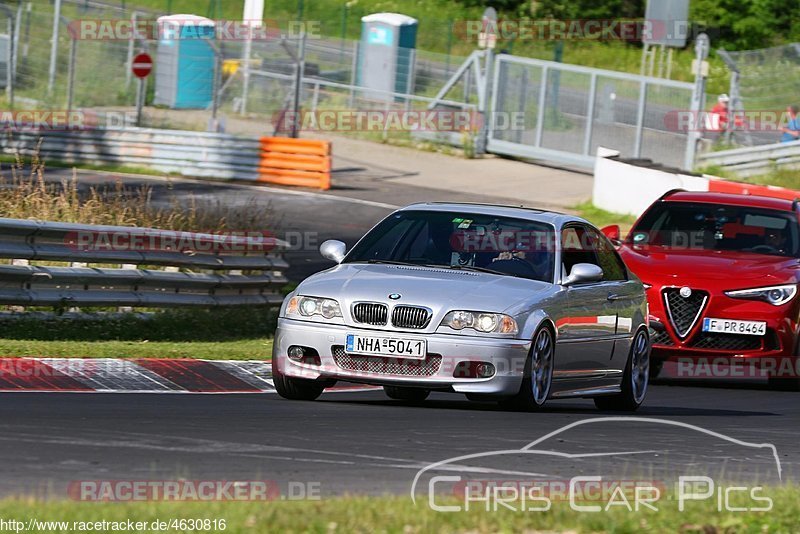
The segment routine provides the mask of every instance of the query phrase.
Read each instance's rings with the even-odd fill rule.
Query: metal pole
[[[495,55],[491,47],[486,49],[486,60],[485,74],[483,78],[484,86],[483,94],[484,98],[479,110],[483,118],[478,137],[475,144],[475,155],[481,155],[485,154],[488,143],[489,130],[493,128],[493,117],[490,103],[493,78],[492,73]]]
[[[241,113],[243,117],[246,113],[249,94],[249,87],[251,74],[250,69],[250,62],[252,47],[252,32],[253,28],[248,24],[248,31],[247,38],[245,41],[243,62],[244,60],[243,81]]]
[[[48,95],[51,95],[55,84],[58,43],[59,31],[61,12],[61,4],[62,0],[55,0],[51,48],[48,85]]]
[[[32,7],[32,2],[28,2],[27,4],[25,22],[25,41],[23,49],[23,61],[27,62],[29,50],[30,36],[31,15]]]
[[[77,42],[77,38],[72,38],[70,42],[70,46],[68,72],[67,99],[67,111],[72,111],[73,107],[74,85]]]
[[[355,105],[355,89],[357,82],[358,59],[360,42],[355,40],[353,50],[353,57],[351,67],[350,92],[348,106],[349,109],[353,109]]]
[[[640,158],[641,156],[643,140],[643,131],[646,107],[647,86],[648,86],[647,82],[642,81],[640,87],[640,92],[637,110],[637,119],[633,153],[635,158]]]
[[[527,88],[529,81],[529,68],[523,67],[520,85],[519,96],[517,108],[520,112],[524,113],[527,107]],[[516,143],[522,143],[522,138],[525,128],[516,130]],[[504,109],[504,106],[500,106],[501,109]]]
[[[8,96],[10,109],[14,109],[14,92],[16,81],[18,62],[20,39],[20,34],[22,22],[23,4],[21,1],[18,5],[17,11],[13,28],[13,32],[10,40],[12,49],[11,54],[11,62],[10,66],[11,74]]]
[[[411,100],[409,97],[413,95],[416,81],[416,50],[411,48],[409,56],[409,67],[407,76],[406,91],[407,98],[405,100],[405,106],[406,110],[410,110]]]
[[[295,78],[293,99],[292,106],[293,115],[291,137],[295,138],[299,137],[299,131],[300,119],[299,115],[301,102],[302,86],[304,74],[305,60],[305,52],[306,34],[304,30],[300,37],[299,49],[295,69]]]
[[[318,105],[319,95],[320,84],[315,82],[312,100],[312,114],[316,114]]]
[[[126,76],[126,81],[125,85],[126,91],[130,86],[132,79],[132,64],[134,55],[135,39],[132,35],[129,41],[128,45],[126,65],[127,65]],[[137,13],[135,10],[132,14],[132,25],[134,29],[137,27]]]
[[[145,89],[145,78],[139,78],[137,86],[136,103],[136,127],[141,127],[143,114],[144,97]]]
[[[546,66],[542,68],[540,90],[538,102],[538,109],[537,124],[535,136],[535,146],[540,147],[542,142],[546,104],[547,82],[549,69]]]
[[[446,68],[446,72],[448,76],[450,75],[451,65],[452,40],[453,36],[453,23],[454,25],[452,18],[448,22],[448,30],[447,51]]]
[[[710,40],[707,34],[701,33],[697,38],[695,48],[696,56],[695,85],[693,90],[692,99],[690,110],[694,119],[694,124],[690,125],[690,130],[687,137],[687,144],[684,162],[684,166],[685,170],[692,170],[694,167],[697,149],[701,136],[700,127],[698,121],[705,102],[705,94],[706,80],[703,74],[703,62],[707,59],[710,48]]]
[[[342,61],[346,39],[347,25],[349,7],[346,2],[343,8],[341,36],[340,47],[340,64]]]
[[[597,84],[597,73],[592,73],[590,80],[589,103],[588,101],[587,121],[584,140],[583,155],[591,155],[591,149],[593,129],[594,115],[596,102]]]
[[[213,49],[214,57],[214,69],[212,95],[212,124],[215,132],[218,128],[217,119],[219,104],[219,95],[221,87],[221,61],[222,53],[221,49],[217,49]]]
[[[13,66],[14,28],[11,16],[9,16],[7,20],[7,29],[9,37],[9,45],[7,57],[6,82],[6,91],[9,101],[13,100],[13,81],[12,76]]]

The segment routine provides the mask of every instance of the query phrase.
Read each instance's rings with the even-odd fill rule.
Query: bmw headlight
[[[320,316],[326,319],[332,319],[338,317],[342,317],[341,308],[336,300],[325,298],[302,296],[295,296],[290,299],[286,308],[286,316],[292,316],[309,317]]]
[[[511,317],[507,315],[494,313],[465,311],[458,310],[449,312],[442,321],[441,326],[445,326],[455,330],[472,329],[484,333],[516,334],[519,330],[516,321]]]
[[[726,291],[725,294],[732,298],[758,300],[764,301],[776,306],[779,306],[792,300],[795,296],[797,292],[797,286],[793,284],[782,285],[742,290]]]

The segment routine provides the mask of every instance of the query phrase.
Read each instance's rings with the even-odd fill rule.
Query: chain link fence
[[[693,91],[691,84],[502,55],[498,58],[493,110],[498,114],[524,113],[524,129],[502,128],[495,127],[490,134],[489,150],[516,156],[559,161],[563,163],[590,166],[599,147],[617,150],[623,157],[646,158],[672,167],[683,168],[687,157],[688,132],[676,129],[667,118],[672,114],[689,110]]]
[[[215,39],[216,70],[212,102],[204,109],[172,109],[168,106],[155,106],[155,75],[146,79],[146,107],[142,127],[218,130],[254,135],[284,134],[285,114],[294,109],[315,113],[324,110],[352,112],[365,111],[460,110],[490,112],[489,149],[498,153],[590,166],[599,145],[618,150],[625,156],[650,158],[660,163],[682,167],[686,160],[687,133],[671,130],[664,119],[670,112],[690,109],[692,84],[499,54],[487,81],[481,67],[461,69],[467,58],[415,49],[399,51],[397,69],[407,74],[393,92],[359,87],[360,41],[315,35],[305,37],[273,31],[256,40]],[[13,106],[38,109],[69,109],[88,108],[98,111],[130,111],[136,107],[138,80],[130,74],[133,56],[147,50],[155,59],[159,44],[155,39],[75,38],[76,25],[83,21],[149,21],[153,23],[162,13],[132,10],[91,0],[62,0],[55,48],[50,48],[54,31],[54,2],[25,2],[0,11],[0,65],[3,51],[2,32],[8,27],[8,41],[17,41],[14,83],[7,97],[14,96]],[[418,142],[407,129],[362,130],[339,132],[372,139],[389,137]],[[475,130],[454,135],[425,137],[474,149]],[[498,114],[523,116],[521,125],[507,120],[505,129],[493,122]]]
[[[757,50],[732,52],[724,50],[717,51],[731,72],[730,107],[733,111],[753,115],[757,121],[770,117],[766,114],[775,113],[782,116],[789,105],[800,105],[800,42],[787,45]],[[759,127],[760,122],[755,122],[756,128],[745,128],[746,124],[735,121],[730,121],[730,139],[732,143],[742,145],[761,145],[777,143],[780,139],[781,132]]]

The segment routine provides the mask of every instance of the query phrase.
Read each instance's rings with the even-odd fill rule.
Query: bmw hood
[[[433,310],[434,316],[442,316],[450,310],[459,309],[476,311],[503,312],[523,301],[531,299],[534,294],[550,288],[551,284],[520,278],[467,271],[396,265],[360,264],[343,264],[312,276],[300,284],[295,293],[299,295],[334,298],[339,301],[343,308],[349,308],[354,302],[367,301],[424,306]]]

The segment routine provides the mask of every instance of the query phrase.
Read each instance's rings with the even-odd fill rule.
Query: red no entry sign
[[[151,55],[144,53],[138,55],[133,59],[132,66],[132,71],[134,75],[140,78],[146,78],[152,71],[153,63]]]

